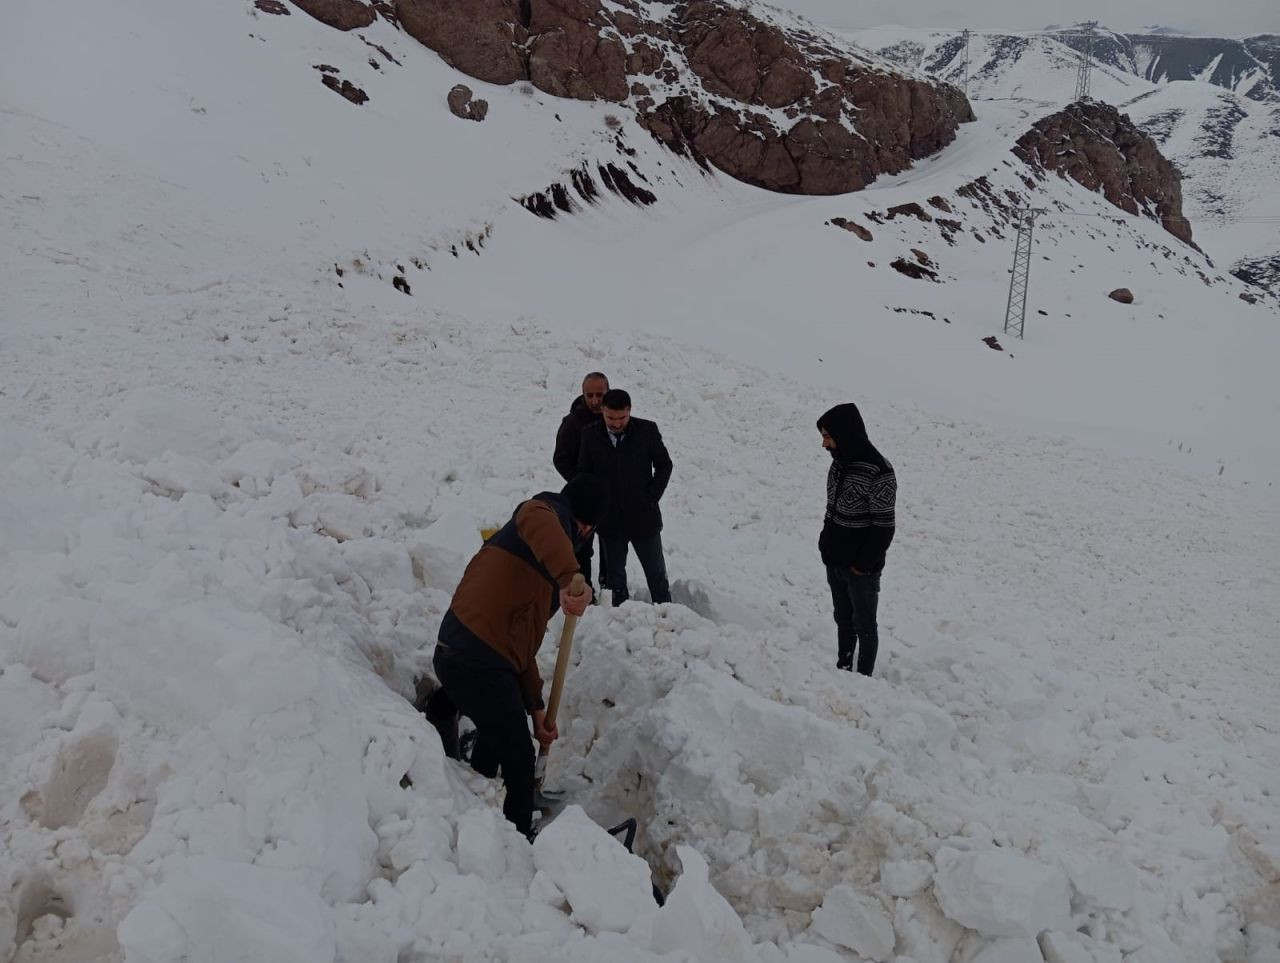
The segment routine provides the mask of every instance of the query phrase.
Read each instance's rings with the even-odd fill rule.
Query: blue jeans
[[[625,535],[600,535],[602,559],[601,566],[604,586],[613,592],[613,606],[617,606],[629,598],[626,568],[629,542],[633,546],[643,569],[652,600],[655,604],[670,602],[671,598],[660,532],[644,538],[628,540]]]
[[[857,653],[857,672],[868,676],[872,674],[878,650],[877,608],[880,585],[880,573],[855,575],[847,565],[827,565],[827,574],[833,600],[834,617],[838,633],[838,668],[852,669],[855,649]]]

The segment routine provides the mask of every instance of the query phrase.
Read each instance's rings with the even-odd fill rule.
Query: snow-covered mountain
[[[278,3],[69,2],[15,7],[0,45],[0,271],[0,959],[86,961],[748,960],[762,963],[1269,960],[1280,954],[1277,706],[1280,534],[1276,308],[1178,236],[1169,178],[1148,181],[1152,147],[1109,113],[1070,113],[1037,99],[976,100],[975,120],[947,127],[948,92],[755,4],[736,18],[655,7],[646,16],[693,33],[658,45],[692,72],[691,37],[725,36],[758,52],[763,75],[674,77],[617,101],[557,96],[542,88],[575,79],[549,30],[538,80],[478,81],[401,29],[392,4],[306,4],[359,23],[344,31]],[[591,609],[581,624],[550,776],[579,802],[529,846],[500,816],[497,785],[450,761],[410,702],[467,554],[527,494],[555,485],[550,443],[583,373],[602,368],[661,426],[676,463],[664,531],[677,605]],[[813,422],[830,403],[856,399],[900,477],[899,528],[884,578],[881,663],[871,680],[835,672],[830,603],[816,549],[827,465]],[[892,160],[861,192],[819,196],[764,190],[742,173],[778,176],[841,153]],[[1002,331],[1017,207],[1038,207],[1025,342]],[[778,33],[799,49],[870,68],[801,78]],[[642,824],[634,858],[599,828],[631,814]],[[771,108],[753,82],[783,62],[774,92],[795,102]],[[834,136],[807,140],[822,121],[862,135],[865,146]],[[919,115],[903,91],[942,91]],[[1192,240],[1208,248],[1213,234],[1192,216]],[[873,116],[901,121],[875,141]]]
[[[1243,41],[1196,38],[1156,39],[1101,30],[1092,42],[1091,96],[1124,110],[1161,144],[1162,150],[1182,170],[1187,215],[1196,226],[1199,244],[1218,262],[1240,277],[1273,293],[1280,292],[1280,208],[1273,195],[1280,172],[1280,98],[1275,94],[1276,39],[1265,36]],[[1064,103],[1074,97],[1080,47],[1085,43],[1075,27],[1039,34],[974,33],[968,45],[968,92],[973,99],[1026,100],[1031,110]],[[965,82],[965,42],[958,32],[880,28],[854,34],[860,44],[956,84]]]

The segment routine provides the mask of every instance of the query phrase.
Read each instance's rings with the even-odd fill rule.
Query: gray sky
[[[949,0],[765,0],[775,6],[791,9],[818,23],[841,29],[857,29],[893,23],[907,26],[1012,30],[1027,30],[1093,19],[1112,29],[1131,32],[1149,25],[1172,26],[1194,34],[1218,36],[1244,36],[1262,33],[1280,33],[1280,2],[1269,0],[1087,0],[1078,4],[1057,0],[972,0],[968,4]]]

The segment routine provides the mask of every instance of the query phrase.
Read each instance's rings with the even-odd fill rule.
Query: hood
[[[883,460],[878,451],[869,441],[863,419],[857,406],[851,402],[832,407],[817,420],[818,429],[825,429],[832,437],[835,443],[835,450],[831,452],[833,459],[842,462],[861,461],[882,464]]]

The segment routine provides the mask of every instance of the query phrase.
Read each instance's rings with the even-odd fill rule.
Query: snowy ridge
[[[1225,90],[1209,68],[1198,79],[1160,82],[1137,58],[1144,48],[1123,35],[1101,30],[1095,47],[1091,83],[1092,97],[1118,106],[1158,141],[1164,154],[1182,170],[1186,215],[1191,219],[1199,243],[1217,262],[1234,270],[1278,257],[1276,221],[1239,220],[1243,217],[1280,214],[1270,193],[1280,165],[1280,147],[1274,131],[1280,130],[1280,108],[1268,98],[1251,99],[1248,83]],[[970,98],[1017,100],[1046,113],[1073,98],[1079,53],[1069,45],[1081,41],[1041,34],[974,34],[970,44]],[[963,42],[955,31],[927,31],[898,28],[877,28],[851,34],[859,43],[953,83],[964,81]]]
[[[609,107],[474,83],[491,108],[483,124],[452,118],[443,97],[461,77],[386,23],[342,35],[304,17],[130,0],[123,8],[23,6],[0,42],[0,137],[0,214],[18,242],[0,249],[0,489],[0,959],[91,961],[757,960],[763,963],[1221,960],[1264,963],[1279,954],[1275,625],[1280,624],[1274,308],[1239,300],[1248,289],[1159,228],[1056,176],[1039,179],[1008,150],[1045,106],[989,102],[946,152],[855,196],[798,199],[759,192],[673,157]],[[676,463],[664,535],[678,603],[591,610],[582,622],[552,776],[580,801],[531,848],[500,818],[498,786],[451,762],[409,701],[465,558],[522,497],[554,485],[550,442],[585,370],[605,369],[662,428]],[[834,635],[816,544],[826,466],[813,421],[832,401],[856,399],[902,483],[898,533],[885,576],[878,678],[833,673]],[[1014,204],[1042,205],[1026,342],[1001,335]],[[656,196],[651,206],[576,192],[571,172],[613,162]],[[563,217],[536,218],[518,199],[559,182],[575,200]],[[641,862],[596,828],[629,814],[642,819]],[[323,87],[318,63],[368,90],[359,107]],[[1123,283],[1138,299],[1124,308],[1104,296]],[[649,872],[670,896],[660,911],[649,898]],[[897,259],[931,271],[915,280],[888,266]]]

